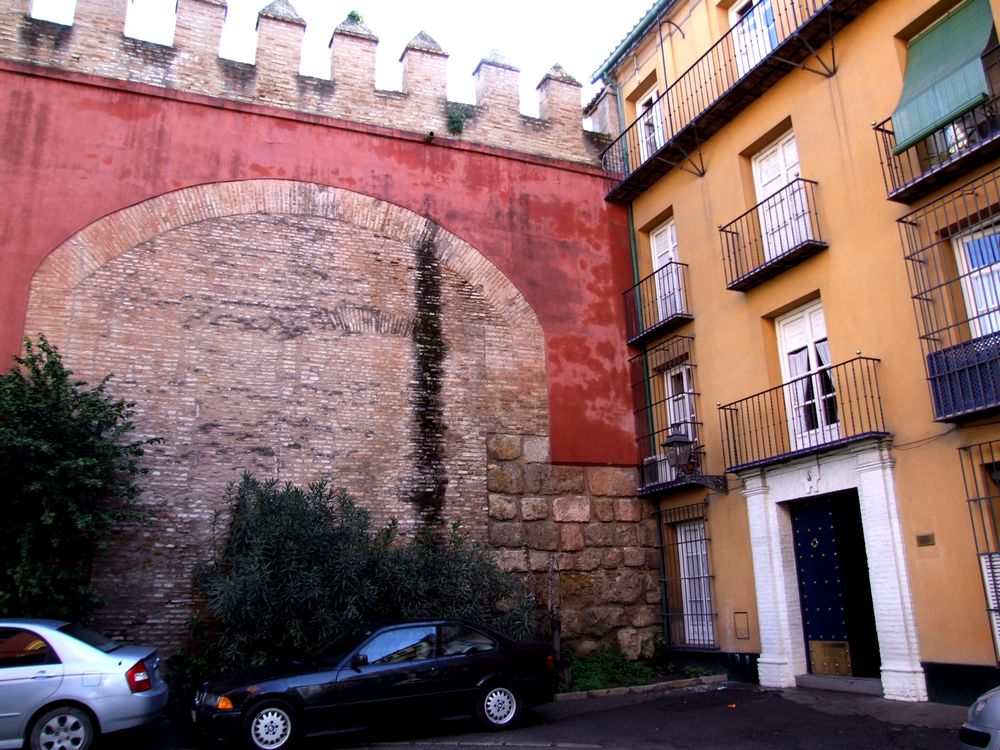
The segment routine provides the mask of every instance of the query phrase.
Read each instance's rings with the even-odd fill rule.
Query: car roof
[[[0,620],[0,627],[44,627],[54,629],[58,629],[68,624],[68,621],[42,618],[5,618]]]
[[[484,624],[458,618],[414,618],[412,619],[399,619],[377,620],[370,621],[364,626],[373,629],[379,629],[387,627],[394,627],[414,625],[465,625],[471,627],[491,631],[495,630],[491,627]]]

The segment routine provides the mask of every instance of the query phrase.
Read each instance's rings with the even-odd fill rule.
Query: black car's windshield
[[[75,623],[70,623],[60,627],[59,631],[85,643],[105,653],[109,653],[121,647],[122,643],[113,640],[103,635]]]
[[[334,636],[323,644],[317,651],[315,657],[319,660],[331,664],[339,663],[344,657],[373,632],[373,628],[369,627],[351,631]]]

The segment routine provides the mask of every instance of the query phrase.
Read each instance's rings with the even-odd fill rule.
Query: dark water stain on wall
[[[443,410],[442,389],[447,348],[443,336],[442,313],[442,278],[436,251],[437,226],[425,231],[414,247],[416,266],[415,297],[415,322],[413,336],[415,351],[415,362],[411,398],[415,423],[414,460],[415,470],[408,500],[414,504],[424,525],[440,524],[448,480],[444,460],[444,437],[446,428]]]

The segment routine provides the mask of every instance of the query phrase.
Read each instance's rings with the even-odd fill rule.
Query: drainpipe
[[[656,518],[658,533],[658,557],[659,579],[661,598],[661,628],[664,647],[669,649],[670,641],[665,562],[665,539],[663,526],[661,501],[656,499]]]
[[[664,646],[669,646],[669,623],[667,614],[668,610],[665,564],[664,558],[665,550],[665,541],[662,520],[661,501],[656,499],[655,506],[658,540],[657,544],[661,611],[661,627]],[[637,244],[634,220],[633,204],[630,200],[628,207],[628,226],[633,272],[634,284],[639,284],[639,270]],[[620,92],[620,88],[617,83],[613,83],[621,126],[623,130],[625,118]],[[646,392],[646,403],[651,404],[650,381],[648,367],[648,363],[644,357],[644,380]],[[650,434],[655,434],[651,410],[649,415],[650,425]]]

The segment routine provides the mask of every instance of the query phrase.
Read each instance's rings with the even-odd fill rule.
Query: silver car
[[[128,646],[76,625],[61,621],[36,619],[0,619],[0,749],[29,747],[33,750],[55,750],[59,748],[88,750],[97,735],[141,725],[154,719],[166,704],[169,690],[159,674],[159,658],[155,648],[143,646]]]
[[[962,725],[959,733],[960,747],[964,750],[1000,750],[1000,686],[981,695],[970,707],[966,723]]]

